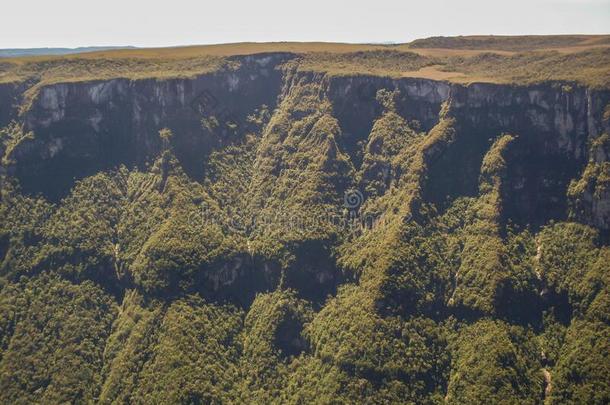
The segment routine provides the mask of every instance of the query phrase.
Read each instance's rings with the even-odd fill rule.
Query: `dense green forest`
[[[152,104],[165,106],[163,79],[150,83],[158,89],[128,108],[111,109],[129,98],[118,90],[95,88],[96,106],[88,105],[87,90],[75,90],[74,100],[43,92],[38,97],[27,92],[36,82],[19,87],[15,112],[4,115],[0,138],[0,403],[206,404],[225,403],[606,404],[610,402],[610,261],[608,204],[610,200],[610,92],[603,88],[594,93],[577,82],[549,83],[530,89],[525,85],[480,87],[394,79],[320,72],[329,52],[303,59],[285,56],[265,77],[277,77],[277,94],[255,98],[271,89],[271,83],[225,97],[222,88],[250,83],[235,60],[212,75],[205,108],[146,110]],[[397,64],[406,63],[404,55],[373,51],[355,55],[348,63]],[[104,127],[104,114],[111,114],[133,135],[136,148],[112,138],[113,126]],[[475,69],[477,61],[455,60],[463,69]],[[139,112],[125,125],[124,110]],[[245,60],[243,70],[264,63]],[[148,119],[155,122],[143,130],[139,123]],[[141,159],[130,156],[146,148]],[[195,130],[184,122],[195,119]]]

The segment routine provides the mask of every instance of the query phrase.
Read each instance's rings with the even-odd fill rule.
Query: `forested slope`
[[[419,57],[374,50],[352,55],[267,53],[194,62],[188,75],[161,77],[106,77],[55,81],[44,75],[0,87],[1,162],[0,237],[0,403],[519,403],[575,403],[604,404],[610,402],[610,278],[610,88],[580,81],[557,78],[509,83],[470,83],[380,74],[375,69],[415,70],[428,66]],[[451,60],[465,69],[484,69],[490,55],[478,60]]]

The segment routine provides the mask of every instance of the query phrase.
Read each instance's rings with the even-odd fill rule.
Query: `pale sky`
[[[514,0],[504,1],[482,0],[396,0],[303,0],[296,2],[276,0],[219,0],[215,1],[171,0],[130,1],[126,0],[2,0],[0,7],[0,48],[104,46],[103,45],[165,46],[253,41],[401,42],[406,42],[418,38],[442,35],[494,34],[499,35],[534,34],[610,33],[610,0]]]

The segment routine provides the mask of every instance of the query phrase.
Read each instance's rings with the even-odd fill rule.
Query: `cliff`
[[[607,378],[610,229],[610,86],[604,84],[608,74],[606,37],[528,38],[512,39],[475,37],[414,43],[417,53],[404,45],[258,44],[147,51],[120,51],[71,57],[9,61],[0,68],[0,403],[437,403],[566,402],[605,404],[610,400]],[[544,47],[594,43],[595,50],[521,53],[525,40]],[[469,52],[419,47],[454,45]],[[487,45],[507,48],[500,53],[488,53]]]
[[[258,107],[264,104],[271,110],[292,92],[293,83],[317,83],[322,97],[327,98],[342,131],[342,146],[356,165],[360,165],[356,152],[358,142],[365,142],[382,108],[374,99],[379,89],[390,89],[399,93],[396,103],[397,113],[408,122],[417,122],[419,130],[428,131],[437,124],[442,106],[446,103],[459,128],[455,141],[430,167],[430,177],[425,188],[426,198],[439,205],[460,195],[471,195],[476,191],[478,170],[484,154],[490,146],[489,140],[503,133],[518,134],[518,140],[509,157],[510,180],[504,187],[505,218],[522,223],[545,223],[549,220],[567,217],[566,191],[570,181],[579,177],[589,160],[591,143],[608,130],[608,122],[601,117],[610,98],[610,92],[566,83],[551,83],[528,86],[489,84],[485,83],[466,85],[433,80],[412,78],[396,79],[363,75],[337,76],[300,71],[293,73],[281,65],[293,56],[286,54],[265,54],[238,58],[239,67],[202,75],[193,78],[160,80],[153,79],[135,80],[119,79],[55,84],[41,87],[28,109],[18,117],[14,107],[19,98],[14,86],[4,85],[0,118],[6,123],[10,118],[24,121],[26,131],[34,131],[34,139],[21,144],[13,152],[16,163],[12,169],[27,192],[41,192],[53,199],[63,196],[76,179],[120,165],[143,167],[159,153],[161,145],[156,134],[160,128],[170,128],[175,134],[175,153],[189,175],[196,179],[202,179],[204,162],[211,152],[245,136],[248,131],[247,116]],[[581,220],[605,230],[609,227],[606,203],[592,201],[589,216]],[[207,116],[216,116],[239,125],[235,129],[213,133],[200,122]]]

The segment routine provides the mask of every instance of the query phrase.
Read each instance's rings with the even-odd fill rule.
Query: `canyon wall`
[[[551,219],[563,219],[566,215],[566,190],[571,180],[578,179],[589,160],[591,142],[608,130],[608,121],[603,119],[604,108],[610,102],[610,92],[568,84],[554,83],[526,86],[482,83],[463,85],[425,79],[408,78],[396,79],[363,75],[339,76],[290,70],[281,64],[292,56],[288,54],[270,54],[236,58],[240,66],[192,78],[130,80],[124,79],[54,84],[41,87],[29,108],[18,118],[13,107],[15,86],[0,86],[0,122],[5,123],[11,118],[23,120],[26,130],[35,132],[34,140],[22,142],[13,152],[17,163],[10,169],[19,177],[25,191],[42,193],[52,199],[60,198],[77,179],[120,164],[143,167],[159,152],[161,145],[157,132],[166,127],[174,131],[176,155],[189,175],[199,179],[203,174],[203,163],[210,152],[244,136],[249,131],[247,116],[265,104],[271,111],[289,94],[295,82],[317,82],[320,86],[320,97],[328,100],[343,133],[341,146],[352,159],[356,167],[360,165],[356,151],[367,138],[382,109],[375,99],[377,91],[384,88],[399,91],[396,105],[397,113],[419,130],[428,131],[438,122],[441,109],[445,107],[456,120],[457,135],[452,145],[430,165],[424,189],[424,197],[441,208],[459,195],[473,195],[477,192],[478,172],[484,155],[496,138],[504,132],[516,136],[516,142],[509,152],[508,181],[503,187],[505,216],[518,223],[540,225]],[[605,230],[609,229],[607,203],[592,197],[588,217],[582,220]],[[205,117],[220,118],[235,124],[228,129],[211,131],[201,124]]]

